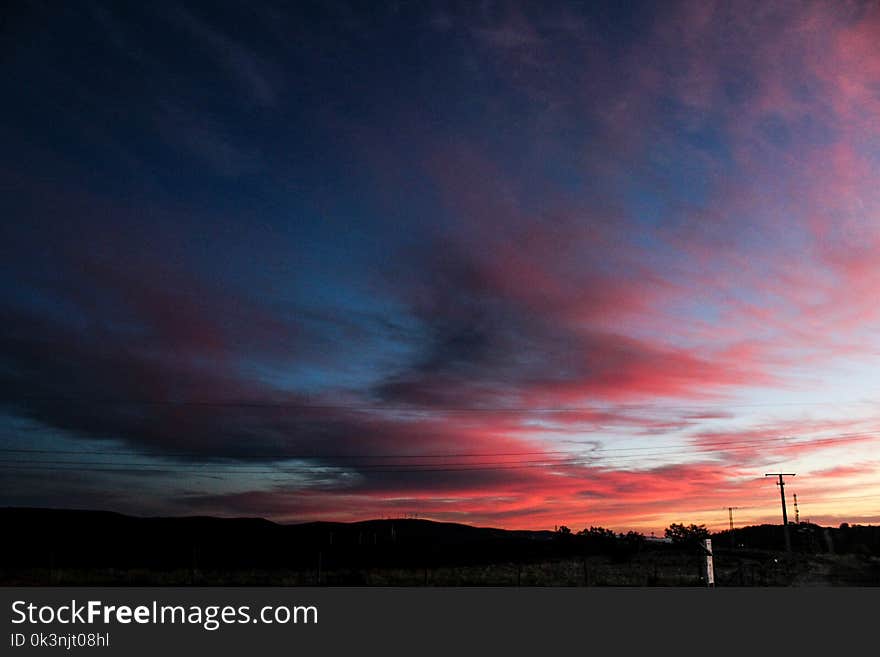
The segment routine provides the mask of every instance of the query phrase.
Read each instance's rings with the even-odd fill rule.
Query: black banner
[[[390,654],[395,655],[469,653],[485,649],[491,653],[542,654],[565,650],[585,654],[596,650],[620,652],[651,651],[676,655],[715,652],[719,645],[734,643],[747,647],[815,648],[824,642],[831,648],[871,635],[878,589],[723,589],[450,588],[108,588],[0,588],[5,632],[2,654],[178,655]]]

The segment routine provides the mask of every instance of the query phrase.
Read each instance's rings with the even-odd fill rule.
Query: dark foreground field
[[[608,530],[567,534],[544,531],[511,531],[421,520],[380,520],[357,523],[320,523],[281,525],[258,519],[178,518],[135,518],[112,513],[26,509],[0,509],[5,536],[0,547],[0,585],[173,585],[368,586],[705,586],[703,571],[704,556],[696,545],[658,543],[636,534],[615,535]],[[732,540],[726,532],[714,535],[715,586],[880,586],[880,527],[830,527],[792,524],[793,554],[782,551],[782,527],[766,525],[739,529]]]

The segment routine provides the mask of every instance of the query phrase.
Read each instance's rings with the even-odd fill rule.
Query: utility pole
[[[739,509],[740,507],[731,507],[727,507],[729,514],[729,527],[731,544],[731,548],[735,548],[734,529],[733,515],[733,511]]]
[[[796,476],[796,473],[770,473],[765,475],[765,477],[769,476],[778,477],[777,485],[780,487],[780,491],[782,508],[784,533],[786,552],[791,553],[791,541],[789,531],[784,490],[784,476]]]
[[[794,500],[795,516],[795,524],[799,526],[799,514],[797,498],[796,492],[793,496]]]

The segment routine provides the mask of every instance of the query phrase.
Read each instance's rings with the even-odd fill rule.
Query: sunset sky
[[[335,0],[309,3],[14,3],[0,24],[0,267],[0,506],[91,508],[146,515],[260,516],[283,522],[417,517],[510,528],[603,527],[661,533],[673,521],[726,529],[730,506],[737,525],[781,521],[778,487],[764,473],[787,472],[788,515],[820,524],[880,522],[880,2],[349,3]]]

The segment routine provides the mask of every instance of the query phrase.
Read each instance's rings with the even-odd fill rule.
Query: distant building
[[[658,543],[672,543],[672,539],[668,537],[664,537],[646,536],[645,539],[646,541]]]

